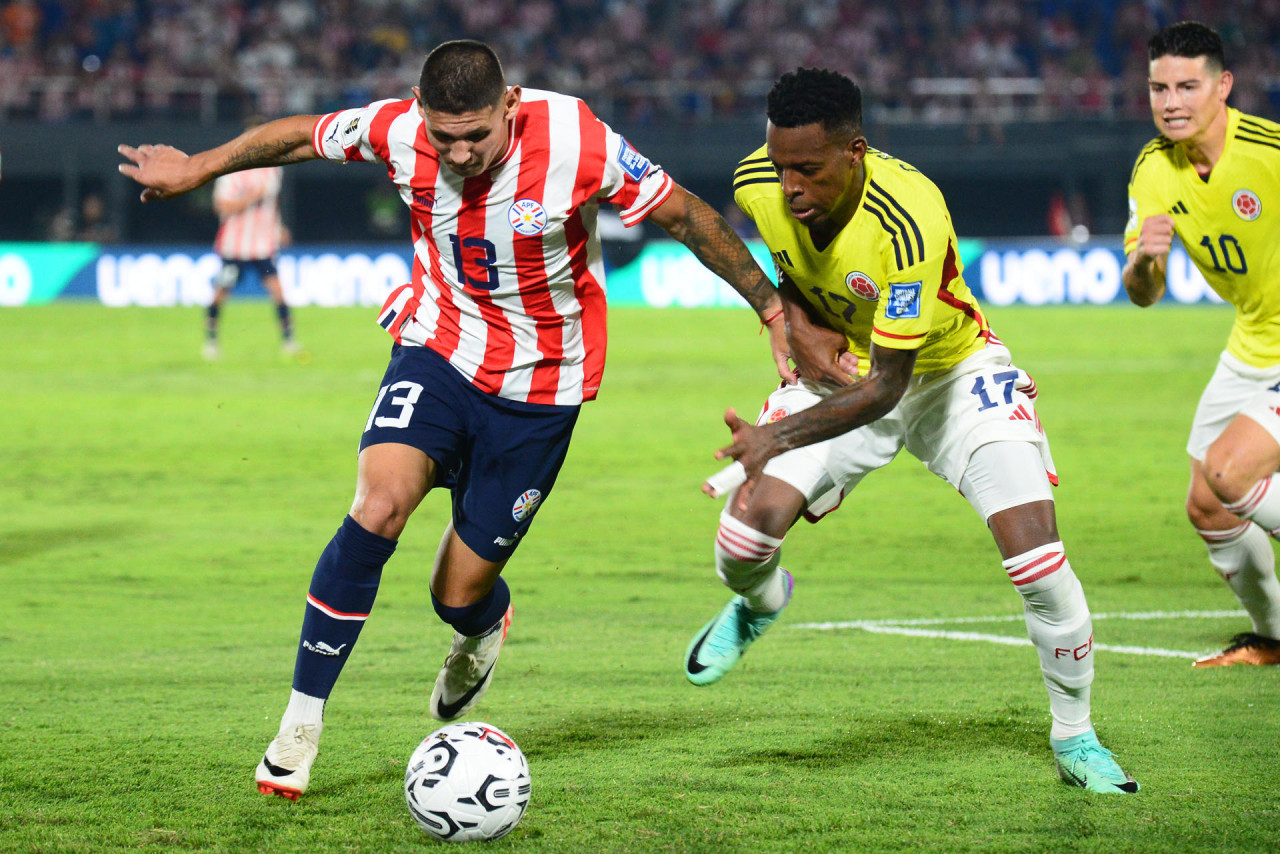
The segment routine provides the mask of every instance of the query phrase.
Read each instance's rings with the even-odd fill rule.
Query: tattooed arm
[[[691,250],[701,263],[724,280],[740,294],[757,313],[769,332],[771,348],[780,378],[792,382],[797,379],[789,364],[789,352],[786,341],[786,323],[778,293],[739,236],[717,212],[697,196],[676,185],[668,198],[650,214],[649,219]]]
[[[300,115],[271,121],[253,128],[221,146],[189,156],[182,151],[166,145],[118,146],[118,152],[130,162],[118,165],[119,171],[143,185],[142,202],[168,198],[193,190],[223,174],[257,167],[282,165],[319,158],[311,143],[311,133],[319,116],[304,116]]]
[[[768,460],[788,450],[830,439],[885,416],[898,404],[905,392],[912,376],[917,354],[917,350],[895,350],[872,343],[870,350],[870,370],[866,376],[833,392],[816,405],[761,427],[753,426],[739,417],[733,409],[726,411],[724,421],[731,431],[732,443],[716,452],[717,459],[732,458],[743,465],[748,480],[739,487],[736,501],[745,510],[751,492]]]

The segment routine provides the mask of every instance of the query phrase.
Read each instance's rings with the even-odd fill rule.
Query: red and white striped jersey
[[[233,260],[263,260],[273,258],[280,250],[282,230],[279,202],[283,173],[282,167],[265,167],[231,173],[216,179],[213,190],[215,204],[221,201],[233,203],[250,202],[243,210],[223,217],[214,244],[214,250],[222,258]]]
[[[324,158],[340,162],[382,160],[410,210],[414,260],[411,283],[392,291],[377,320],[400,344],[428,346],[442,355],[480,390],[511,400],[571,406],[596,397],[603,372],[607,339],[604,270],[596,226],[600,201],[618,205],[624,225],[636,225],[671,195],[674,185],[669,176],[598,119],[579,98],[524,88],[506,152],[495,166],[478,176],[463,179],[443,165],[427,137],[414,99],[383,101],[321,117],[313,131],[314,148]]]

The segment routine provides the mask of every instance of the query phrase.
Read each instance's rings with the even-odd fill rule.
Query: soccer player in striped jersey
[[[1128,259],[1121,276],[1131,300],[1142,308],[1158,302],[1165,292],[1167,259],[1174,233],[1213,290],[1236,309],[1235,321],[1215,371],[1199,401],[1187,444],[1192,474],[1186,502],[1187,517],[1207,546],[1210,561],[1250,615],[1252,631],[1237,634],[1222,652],[1194,662],[1198,667],[1280,664],[1280,591],[1270,539],[1280,536],[1280,290],[1280,125],[1226,106],[1233,82],[1219,34],[1201,23],[1186,21],[1162,29],[1149,42],[1149,93],[1154,122],[1162,134],[1141,150],[1129,183],[1129,218],[1124,237]]]
[[[785,384],[770,396],[755,426],[727,411],[733,443],[716,454],[733,460],[741,483],[729,493],[715,542],[716,572],[736,596],[695,635],[686,653],[686,676],[697,685],[711,684],[725,674],[754,640],[776,620],[792,596],[793,578],[780,564],[780,548],[789,529],[803,516],[815,522],[871,472],[889,463],[903,447],[962,493],[985,522],[1002,554],[1004,571],[1023,601],[1028,634],[1037,650],[1052,716],[1051,745],[1061,779],[1094,792],[1129,793],[1139,788],[1098,741],[1091,722],[1090,688],[1094,672],[1091,614],[1058,534],[1051,484],[1056,481],[1046,438],[1034,409],[1035,385],[994,334],[965,282],[951,218],[938,188],[911,165],[869,147],[861,129],[861,92],[851,80],[835,71],[807,68],[784,75],[768,94],[766,144],[742,161],[735,175],[735,199],[756,225],[775,259],[789,331],[809,333],[790,342],[802,383]],[[909,523],[876,534],[912,536]],[[703,489],[719,493],[719,474]],[[854,355],[858,377],[847,375]]]
[[[279,167],[266,167],[221,175],[213,184],[213,207],[221,222],[214,243],[214,250],[222,260],[222,266],[214,280],[214,294],[206,312],[206,338],[202,353],[207,360],[220,358],[218,335],[221,307],[232,290],[248,277],[256,278],[266,291],[274,304],[281,329],[283,356],[293,356],[300,350],[294,338],[291,312],[284,297],[276,265],[276,259],[286,234],[281,218],[279,201],[284,171]],[[262,123],[259,118],[248,122],[250,129]]]
[[[444,721],[464,715],[486,691],[511,620],[511,594],[500,574],[555,484],[581,404],[595,397],[602,379],[606,342],[604,272],[596,224],[599,204],[614,204],[629,227],[648,219],[664,229],[743,295],[766,323],[779,374],[790,377],[781,304],[773,285],[723,218],[630,145],[574,97],[507,85],[497,55],[480,41],[453,41],[437,47],[426,58],[414,97],[318,116],[298,116],[270,122],[214,149],[190,156],[166,146],[121,147],[121,171],[144,185],[143,200],[170,197],[231,171],[317,159],[380,162],[411,212],[413,279],[390,295],[377,319],[396,341],[362,436],[354,505],[318,561],[309,589],[290,700],[279,730],[256,771],[258,790],[295,799],[305,790],[318,748],[324,705],[373,605],[382,571],[411,513],[434,486],[451,488],[454,510],[436,555],[429,587],[438,616],[454,628],[453,643],[431,693],[430,714]],[[341,216],[347,200],[334,199],[334,213]]]

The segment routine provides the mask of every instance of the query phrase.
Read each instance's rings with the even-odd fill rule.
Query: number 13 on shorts
[[[424,388],[420,383],[401,381],[380,388],[366,424],[365,433],[375,426],[381,428],[386,427],[403,428],[408,426],[412,417],[415,405]],[[387,395],[391,395],[387,401],[388,408],[395,408],[395,415],[377,415]]]

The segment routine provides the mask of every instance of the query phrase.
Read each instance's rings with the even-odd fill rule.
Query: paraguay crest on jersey
[[[509,221],[513,230],[518,233],[525,236],[531,236],[539,234],[546,228],[548,220],[547,212],[541,204],[534,199],[523,198],[514,202],[509,209],[508,214]]]

